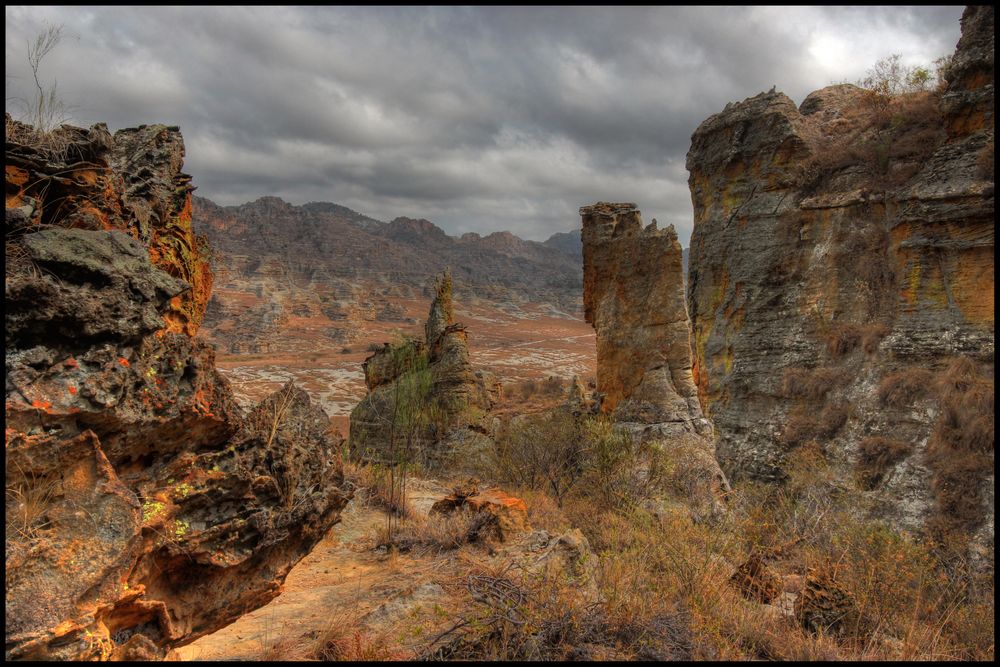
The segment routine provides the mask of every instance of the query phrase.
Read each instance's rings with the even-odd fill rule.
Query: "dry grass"
[[[268,630],[258,640],[259,647],[254,660],[264,662],[307,661],[341,661],[345,662],[392,661],[406,660],[411,656],[393,643],[391,636],[391,631],[387,629],[374,633],[359,622],[356,615],[346,612],[340,612],[333,617],[325,628],[314,637],[283,635],[274,638]]]
[[[255,657],[255,661],[268,662],[291,661],[303,661],[311,658],[308,642],[300,638],[288,637],[280,637],[273,640],[261,639],[258,652]]]
[[[826,394],[841,385],[846,377],[841,369],[824,367],[812,369],[792,367],[785,370],[782,380],[781,391],[785,397],[818,400],[825,398]]]
[[[902,407],[911,406],[915,400],[924,396],[932,389],[934,376],[931,371],[920,368],[907,368],[907,369],[886,375],[880,383],[877,391],[879,400],[883,406]]]
[[[884,189],[899,186],[913,176],[946,138],[939,103],[939,93],[930,90],[891,96],[870,93],[862,96],[858,105],[843,111],[836,125],[826,128],[829,132],[815,147],[811,157],[803,163],[799,182],[807,193],[814,193],[826,187],[834,176],[850,168],[861,171],[870,187]]]
[[[372,661],[395,661],[408,659],[407,653],[394,646],[388,630],[373,633],[359,623],[356,616],[346,612],[342,612],[330,620],[327,626],[312,643],[308,657],[323,661],[365,662]]]
[[[790,453],[785,466],[790,475],[784,486],[741,484],[731,494],[728,513],[713,522],[694,523],[685,505],[666,501],[651,508],[605,502],[597,485],[582,483],[564,497],[561,506],[541,488],[517,491],[535,512],[533,523],[554,533],[574,524],[584,532],[598,558],[590,575],[597,589],[593,594],[564,571],[530,572],[503,568],[504,561],[475,560],[457,583],[464,592],[464,604],[456,603],[456,623],[427,643],[423,656],[437,659],[532,660],[788,660],[993,659],[992,577],[979,577],[972,588],[948,571],[971,572],[964,560],[944,566],[932,541],[922,542],[858,517],[856,493],[841,480],[841,473],[827,461],[820,446],[810,442]],[[775,608],[745,597],[733,580],[735,565],[746,561],[748,554],[757,554],[785,587],[811,569],[824,574],[851,610],[833,634],[813,630]],[[899,456],[898,447],[864,447],[876,469]],[[426,543],[442,543],[434,529],[414,524]],[[952,373],[950,382],[969,391],[972,386],[961,373]],[[461,531],[445,531],[444,544],[455,544]]]
[[[830,439],[841,429],[848,419],[850,411],[847,405],[843,403],[835,403],[824,406],[818,413],[815,409],[804,406],[797,408],[790,413],[782,433],[782,442],[790,449],[809,441],[821,441]]]
[[[379,526],[376,530],[375,541],[376,547],[393,547],[402,552],[415,551],[419,553],[437,553],[457,549],[465,544],[479,541],[490,533],[486,525],[493,517],[485,513],[474,513],[463,511],[458,511],[447,515],[437,513],[426,516],[415,514],[394,528],[391,539],[386,526]]]
[[[65,131],[58,127],[46,130],[40,130],[33,126],[13,119],[9,115],[5,117],[5,138],[8,143],[25,147],[42,155],[51,163],[64,163],[70,160],[70,149],[73,144],[73,133]]]
[[[59,492],[60,482],[58,475],[37,476],[30,471],[25,472],[16,464],[12,467],[8,465],[5,489],[6,502],[5,507],[5,526],[8,537],[28,541],[38,538],[49,525],[47,514],[51,507],[53,501]]]
[[[880,342],[889,332],[889,328],[881,323],[872,323],[861,325],[850,323],[834,323],[827,333],[827,350],[831,357],[838,358],[847,354],[859,347],[867,354],[873,354],[877,349]]]
[[[974,531],[984,520],[982,489],[986,477],[993,472],[994,426],[994,383],[992,378],[982,375],[974,362],[966,357],[954,360],[940,375],[936,384],[941,408],[941,413],[931,432],[926,454],[927,463],[933,471],[932,488],[937,500],[939,517],[935,527],[949,534],[953,529]]]
[[[860,480],[865,487],[872,488],[878,484],[889,469],[908,455],[912,450],[912,444],[898,440],[877,436],[864,438],[860,443],[856,469]]]

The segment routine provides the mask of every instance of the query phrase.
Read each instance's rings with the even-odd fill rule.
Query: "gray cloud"
[[[451,233],[509,231],[539,240],[578,226],[577,207],[601,199],[636,201],[646,217],[674,223],[684,243],[691,232],[691,207],[683,158],[697,124],[726,105],[775,86],[797,100],[831,82],[859,79],[877,59],[898,51],[908,64],[927,63],[954,50],[962,7],[431,7],[248,7],[244,8],[6,7],[6,98],[31,94],[25,44],[47,23],[65,26],[67,37],[43,63],[42,78],[56,81],[77,123],[107,122],[112,129],[156,122],[180,125],[187,141],[186,167],[203,195],[225,205],[274,194],[291,202],[334,201],[383,220],[400,215],[429,218]]]

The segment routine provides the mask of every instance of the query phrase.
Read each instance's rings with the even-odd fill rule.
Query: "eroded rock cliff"
[[[783,93],[765,93],[733,105],[706,120],[694,133],[687,161],[694,214],[688,293],[694,336],[694,377],[703,403],[719,434],[719,460],[732,476],[780,480],[800,447],[817,448],[843,475],[868,490],[869,510],[903,527],[947,532],[956,528],[979,534],[982,545],[992,541],[994,208],[993,159],[993,8],[967,8],[962,20],[963,33],[943,89],[886,98],[847,84],[812,92],[798,108]]]
[[[715,459],[712,423],[704,417],[692,376],[691,335],[684,294],[682,250],[672,225],[659,231],[655,221],[645,227],[635,204],[602,202],[581,208],[584,270],[584,296],[585,318],[595,327],[597,343],[597,389],[602,399],[601,409],[637,438],[654,439],[682,465],[698,471],[703,499],[718,500],[729,486]]]
[[[44,136],[7,118],[5,355],[6,367],[6,659],[152,659],[227,624],[276,596],[287,573],[337,520],[346,502],[339,465],[334,465],[326,415],[290,384],[243,417],[236,408],[228,384],[215,371],[213,350],[195,337],[212,286],[202,243],[191,233],[189,178],[181,172],[183,143],[177,128],[147,126],[110,135],[101,124],[88,130],[66,127]]]

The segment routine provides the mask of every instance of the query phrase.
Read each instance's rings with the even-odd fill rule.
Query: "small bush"
[[[331,621],[315,640],[308,657],[319,661],[374,662],[405,660],[410,657],[407,653],[394,647],[388,631],[372,633],[357,621],[357,617],[349,613],[341,613]]]
[[[859,345],[861,341],[861,330],[860,326],[850,323],[835,323],[831,328],[827,335],[827,350],[832,357],[837,358],[849,353]]]
[[[880,403],[884,406],[899,407],[911,407],[916,400],[923,397],[931,390],[934,376],[930,371],[922,368],[908,368],[885,376],[879,384],[877,392]]]
[[[548,396],[561,396],[564,392],[564,385],[561,379],[555,376],[550,376],[542,382],[541,389],[542,393]]]
[[[878,436],[864,438],[859,445],[857,468],[861,481],[868,488],[872,488],[880,482],[886,472],[893,466],[908,455],[912,450],[912,445],[906,442]]]
[[[308,643],[303,639],[288,636],[270,640],[266,636],[259,640],[258,654],[254,657],[256,661],[267,662],[298,661],[306,660],[311,657]]]
[[[559,411],[551,413],[525,416],[515,419],[508,419],[502,423],[496,441],[496,448],[494,452],[494,470],[498,481],[530,489],[544,489],[552,495],[560,506],[569,490],[580,480],[584,470],[584,447],[580,426],[571,415]]]

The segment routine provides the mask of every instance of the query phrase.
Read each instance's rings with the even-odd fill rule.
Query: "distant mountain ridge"
[[[451,268],[458,303],[493,303],[497,311],[516,312],[525,304],[534,304],[557,317],[582,316],[582,261],[545,243],[524,240],[505,230],[484,236],[471,232],[455,238],[427,219],[400,217],[386,223],[333,202],[314,202],[298,207],[271,195],[238,206],[221,206],[203,197],[193,197],[193,224],[196,231],[207,236],[214,255],[213,267],[220,279],[206,314],[206,330],[234,354],[294,347],[288,328],[312,319],[314,328],[331,344],[340,345],[357,340],[361,330],[375,322],[410,322],[412,301],[427,296],[432,278],[446,268]]]
[[[525,240],[505,231],[495,232],[484,237],[472,232],[454,238],[429,220],[404,217],[384,222],[335,203],[317,201],[296,207],[277,197],[266,196],[240,206],[219,206],[207,198],[195,196],[194,201],[194,223],[197,230],[208,236],[213,248],[232,255],[286,253],[293,264],[316,261],[338,275],[370,270],[422,276],[420,281],[449,265],[459,284],[476,285],[500,285],[517,290],[533,300],[556,300],[566,305],[568,291],[582,288],[580,262],[550,243]]]

